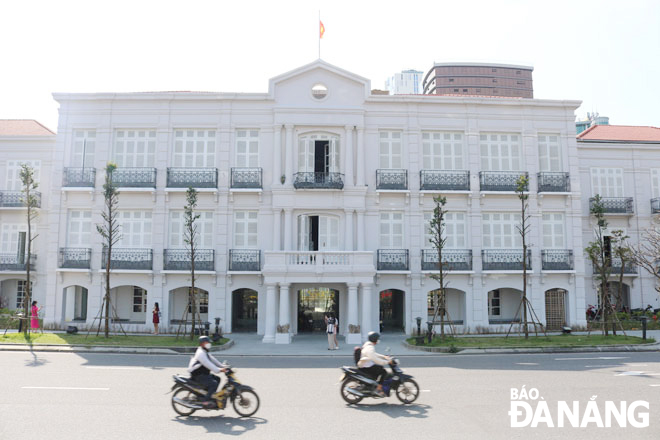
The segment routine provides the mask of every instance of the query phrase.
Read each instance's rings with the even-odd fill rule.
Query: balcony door
[[[301,137],[299,141],[298,172],[330,173],[339,173],[339,139],[334,136],[319,134]]]
[[[304,251],[324,251],[339,250],[339,218],[328,216],[302,215],[298,217],[299,245],[299,250]]]

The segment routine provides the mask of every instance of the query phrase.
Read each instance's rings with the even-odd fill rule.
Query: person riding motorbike
[[[212,356],[209,352],[211,346],[211,342],[209,336],[201,336],[199,339],[199,346],[190,361],[188,367],[188,371],[191,375],[192,379],[201,384],[206,388],[207,392],[205,405],[211,406],[215,403],[212,397],[216,391],[220,383],[220,378],[210,373],[219,373],[225,371],[224,365]]]
[[[375,351],[375,347],[378,343],[380,338],[380,334],[372,331],[368,333],[368,340],[363,344],[357,366],[364,373],[378,382],[377,393],[382,397],[386,396],[382,387],[383,381],[387,378],[387,373],[384,367],[392,362],[392,358],[389,356],[379,354]]]

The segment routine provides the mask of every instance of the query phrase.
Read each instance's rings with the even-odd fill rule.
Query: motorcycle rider
[[[225,371],[224,365],[212,356],[209,352],[211,346],[211,342],[208,336],[201,336],[199,339],[199,346],[189,363],[188,370],[193,380],[203,385],[207,389],[206,400],[203,405],[211,406],[215,404],[214,400],[212,397],[216,391],[220,383],[220,378],[210,373],[219,373]]]
[[[368,333],[368,339],[363,345],[361,350],[360,359],[357,365],[360,370],[378,382],[377,391],[379,396],[384,397],[385,395],[382,386],[383,381],[386,377],[387,373],[384,367],[392,362],[392,358],[389,356],[379,354],[375,351],[375,347],[378,343],[380,338],[380,334],[373,331]]]

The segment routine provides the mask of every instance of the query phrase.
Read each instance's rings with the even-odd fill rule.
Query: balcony
[[[27,206],[25,202],[25,196],[23,191],[18,190],[2,190],[0,193],[0,208],[23,208]],[[31,192],[35,196],[36,203],[35,207],[40,208],[41,206],[41,193],[36,191]]]
[[[610,276],[613,277],[621,273],[621,269],[622,265],[621,259],[616,257],[612,257],[611,262],[610,272]],[[637,275],[637,266],[632,262],[626,260],[623,272],[625,276],[626,275]],[[593,266],[593,273],[596,274],[598,273],[596,268]]]
[[[27,270],[27,255],[20,255],[16,253],[10,254],[0,254],[0,271],[4,271],[21,272]],[[30,270],[35,270],[35,265],[36,255],[31,255],[30,262]]]
[[[569,271],[574,269],[573,250],[541,250],[542,264],[542,271]]]
[[[409,271],[409,253],[408,249],[379,249],[377,252],[377,270],[382,271]]]
[[[632,197],[622,197],[616,198],[604,197],[600,199],[603,206],[605,214],[613,214],[634,215],[634,206]],[[590,198],[589,203],[590,213],[593,208],[595,198]]]
[[[651,210],[652,214],[655,214],[660,213],[660,198],[653,198],[655,199],[651,199]]]
[[[78,187],[95,188],[96,169],[92,168],[64,168],[63,183],[63,187]]]
[[[339,173],[311,172],[294,173],[294,188],[299,189],[343,189],[344,185],[343,180],[343,174]]]
[[[217,188],[217,181],[218,173],[216,168],[167,168],[167,188]]]
[[[87,248],[60,248],[59,253],[59,268],[74,269],[90,269],[91,261],[91,249]]]
[[[553,192],[566,193],[570,192],[570,184],[569,173],[563,172],[541,172],[537,174],[538,180],[538,193],[547,192]]]
[[[262,189],[263,185],[262,178],[263,173],[261,168],[231,168],[231,177],[230,188],[235,189]]]
[[[116,270],[152,270],[153,266],[153,249],[127,248],[113,248],[110,263],[110,268]],[[107,248],[103,250],[102,257],[102,270],[105,270],[107,259]]]
[[[470,191],[470,175],[469,171],[437,170],[420,170],[420,190],[425,191]]]
[[[192,261],[189,250],[185,249],[165,249],[163,256],[163,270],[180,271],[191,271],[192,267],[191,262]],[[214,271],[215,269],[214,250],[210,249],[197,249],[195,252],[195,271]]]
[[[442,254],[444,270],[451,271],[472,271],[472,250],[463,250],[443,249]],[[422,249],[422,256],[421,267],[422,271],[438,271],[438,253],[436,249]]]
[[[373,252],[365,251],[265,251],[264,255],[264,266],[261,272],[268,273],[274,273],[278,276],[289,274],[305,278],[312,282],[335,282],[340,279],[346,280],[351,274],[373,276],[375,272],[373,261]]]
[[[528,177],[528,172],[506,171],[483,171],[479,173],[480,179],[480,191],[511,192],[515,192],[517,189],[517,181],[521,175]],[[528,186],[523,189],[527,192],[529,190]]]
[[[229,249],[229,271],[244,271],[257,272],[261,270],[261,254],[260,250]]]
[[[156,188],[156,168],[116,168],[112,174],[112,180],[116,187],[133,188]]]
[[[487,250],[482,250],[482,271],[523,271],[523,253],[522,249],[489,249]],[[531,260],[531,250],[527,250],[527,269],[532,271]]]
[[[376,190],[408,190],[408,172],[404,169],[380,169],[376,171]]]

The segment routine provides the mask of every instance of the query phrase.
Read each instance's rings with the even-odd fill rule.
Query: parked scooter
[[[341,383],[340,392],[343,399],[350,404],[357,404],[365,398],[371,397],[376,398],[383,398],[377,391],[378,382],[369,377],[363,371],[356,367],[344,366],[341,368],[343,373],[340,379]],[[419,396],[420,391],[418,385],[411,375],[404,374],[399,365],[399,360],[395,358],[389,365],[392,372],[390,376],[383,381],[383,390],[388,398],[391,391],[395,392],[396,396],[402,403],[407,404],[413,403]]]

